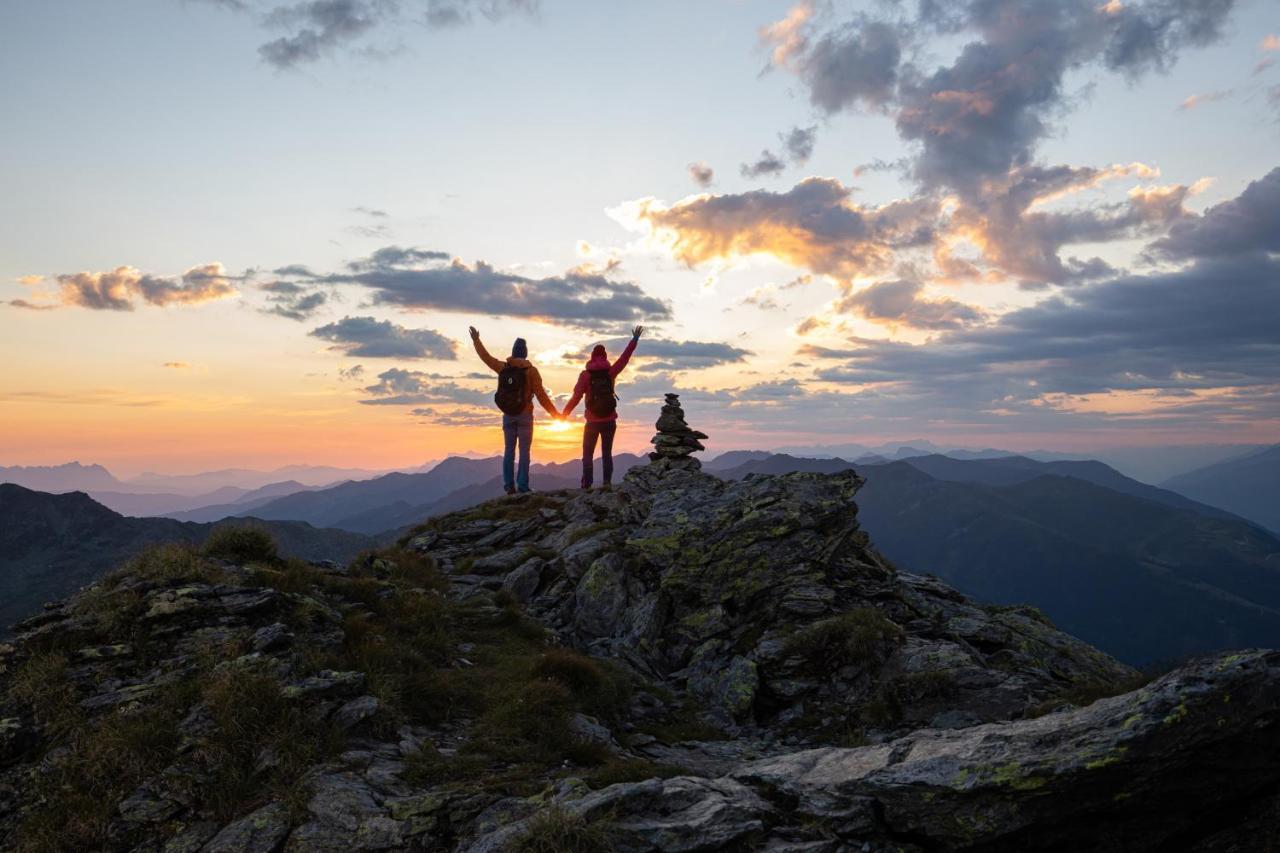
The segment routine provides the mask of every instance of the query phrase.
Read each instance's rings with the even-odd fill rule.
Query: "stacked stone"
[[[699,469],[701,463],[690,454],[706,449],[700,441],[709,437],[704,433],[691,429],[687,423],[677,394],[669,393],[665,395],[665,404],[655,425],[658,431],[651,441],[656,449],[650,455],[650,459],[655,462],[665,459],[671,466]]]

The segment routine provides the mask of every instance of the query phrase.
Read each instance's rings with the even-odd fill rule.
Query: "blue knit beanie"
[[[528,357],[528,348],[525,339],[521,338],[517,338],[513,345],[511,353],[512,357],[524,359]]]

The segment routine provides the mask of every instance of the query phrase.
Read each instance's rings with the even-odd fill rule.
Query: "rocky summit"
[[[17,640],[0,651],[0,847],[7,850],[236,851],[439,850],[480,851],[1221,851],[1269,849],[1280,826],[1280,652],[1249,651],[1196,660],[1153,681],[1056,629],[1032,608],[981,606],[932,577],[901,572],[878,554],[856,522],[856,473],[761,476],[721,481],[658,446],[655,462],[633,469],[616,489],[521,495],[427,521],[396,546],[340,566],[279,558],[266,534],[241,530],[205,544],[154,550],[17,626]],[[659,435],[691,435],[676,401],[669,401]]]

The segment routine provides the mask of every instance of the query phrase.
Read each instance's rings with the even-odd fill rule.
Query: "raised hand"
[[[638,324],[633,330],[633,339],[639,339],[644,332],[644,327]]]
[[[469,326],[469,332],[472,340],[478,340],[480,336],[479,331],[473,326]]]

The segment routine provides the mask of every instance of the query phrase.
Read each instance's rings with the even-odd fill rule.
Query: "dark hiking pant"
[[[504,446],[503,467],[504,487],[508,490],[514,488],[521,492],[529,491],[530,450],[532,440],[534,419],[531,411],[514,416],[503,415]],[[519,452],[519,460],[517,466],[516,459],[517,445]]]
[[[584,426],[582,459],[583,469],[581,484],[582,488],[589,488],[593,482],[593,460],[597,439],[601,440],[602,476],[604,485],[611,484],[613,471],[612,449],[617,423],[613,420],[598,423],[588,422]]]

